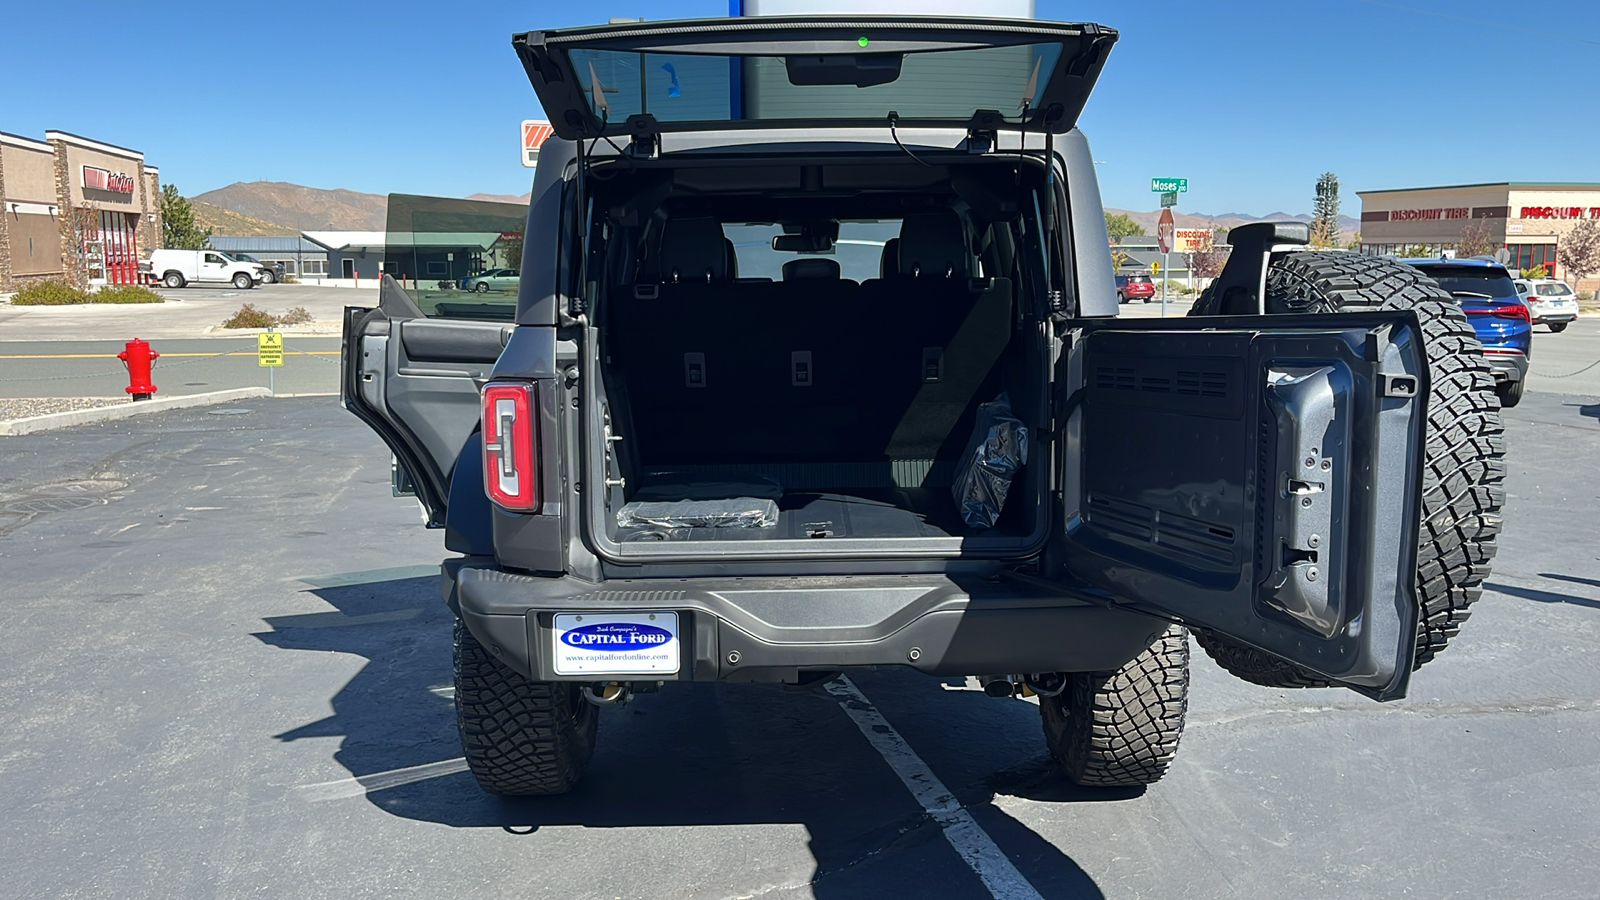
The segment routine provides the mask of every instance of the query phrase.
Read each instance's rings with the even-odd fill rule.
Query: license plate
[[[553,618],[553,670],[560,675],[652,675],[675,674],[680,670],[680,649],[677,612],[651,612],[647,613],[610,613],[556,614]]]

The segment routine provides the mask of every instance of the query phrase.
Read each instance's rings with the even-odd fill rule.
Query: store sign
[[[1567,219],[1600,218],[1600,207],[1528,207],[1521,207],[1520,217],[1526,219]]]
[[[134,193],[134,177],[124,173],[114,173],[105,169],[84,165],[82,169],[82,182],[83,188],[117,193],[130,194]]]
[[[1449,208],[1419,209],[1406,209],[1389,211],[1389,221],[1414,221],[1468,219],[1470,215],[1470,207],[1451,207]]]
[[[1175,252],[1190,253],[1202,252],[1211,248],[1213,241],[1213,232],[1209,229],[1202,228],[1198,229],[1176,229],[1174,248]]]

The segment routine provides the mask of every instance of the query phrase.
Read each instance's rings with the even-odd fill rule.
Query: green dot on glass
[[[867,47],[869,43],[869,38],[863,36],[858,39],[858,45],[862,47]]]

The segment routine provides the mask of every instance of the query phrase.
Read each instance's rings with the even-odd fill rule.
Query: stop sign
[[[1170,208],[1163,208],[1156,229],[1159,250],[1163,253],[1169,253],[1173,246],[1175,231],[1175,225]]]

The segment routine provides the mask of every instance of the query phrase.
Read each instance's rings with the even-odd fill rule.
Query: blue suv
[[[1463,259],[1449,258],[1408,258],[1400,261],[1413,265],[1434,280],[1456,299],[1468,316],[1496,378],[1496,389],[1504,407],[1514,407],[1522,399],[1531,351],[1532,320],[1526,304],[1522,301],[1506,268],[1495,260],[1475,257]]]

